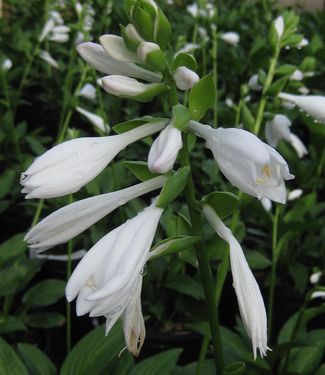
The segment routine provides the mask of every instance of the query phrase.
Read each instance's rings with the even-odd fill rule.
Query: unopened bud
[[[199,76],[193,71],[184,66],[179,66],[176,70],[174,74],[174,78],[177,88],[184,91],[191,89],[199,80]]]

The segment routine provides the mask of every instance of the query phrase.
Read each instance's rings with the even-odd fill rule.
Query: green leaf
[[[248,263],[251,269],[264,269],[271,266],[273,264],[272,263],[268,258],[258,251],[250,250],[249,250],[245,252],[245,255]]]
[[[133,16],[134,24],[137,29],[137,30],[144,39],[148,41],[153,41],[153,37],[154,25],[152,18],[147,12],[143,10],[139,7],[138,7],[133,11]]]
[[[0,179],[0,199],[4,198],[11,190],[12,187],[15,180],[16,174],[16,172],[12,169],[8,169],[3,173],[1,174]]]
[[[272,22],[270,26],[269,32],[268,34],[268,38],[269,42],[273,49],[274,50],[275,50],[278,42],[278,35],[274,25],[274,22]]]
[[[275,74],[283,76],[287,75],[288,76],[289,76],[298,68],[294,65],[289,64],[285,64],[279,67],[275,70]]]
[[[245,128],[250,129],[248,130],[253,131],[255,124],[255,119],[253,115],[247,105],[243,101],[242,106],[242,118]]]
[[[179,357],[183,349],[172,349],[148,358],[144,360],[139,363],[133,368],[129,374],[130,375],[170,375],[175,368]]]
[[[238,203],[238,197],[233,194],[229,192],[223,192],[217,191],[209,194],[203,198],[203,203],[208,205],[211,206],[220,218],[221,219],[223,219],[230,215],[237,209]]]
[[[194,276],[181,275],[177,275],[175,274],[170,276],[164,284],[165,287],[175,290],[180,293],[183,294],[188,295],[192,297],[197,300],[203,300],[204,298],[204,294],[203,289],[201,284],[192,277]]]
[[[266,92],[266,95],[275,96],[279,94],[283,90],[287,83],[289,78],[286,76],[284,76],[272,83],[271,85]]]
[[[213,78],[211,74],[208,74],[195,84],[190,91],[189,96],[189,109],[191,113],[192,119],[198,121],[205,115],[207,111],[214,106],[216,95]]]
[[[155,177],[159,176],[159,174],[152,173],[148,168],[148,164],[147,162],[137,161],[125,161],[121,163],[123,164],[122,165],[129,169],[139,180],[144,181],[151,179]]]
[[[15,235],[0,245],[0,266],[2,266],[5,262],[14,257],[18,256],[26,252],[27,247],[26,243],[23,241],[24,235],[25,234],[20,233]]]
[[[20,343],[17,345],[19,354],[26,366],[28,370],[30,375],[54,375],[57,373],[56,369],[54,365],[47,355],[40,350],[36,346],[25,343]]]
[[[14,316],[10,316],[2,314],[0,316],[0,334],[27,330],[26,326],[25,325],[20,318],[18,318]]]
[[[156,118],[149,116],[143,116],[145,117],[135,119],[117,124],[114,127],[113,125],[113,129],[116,133],[120,134],[131,130],[148,123],[156,124],[158,122],[162,122],[166,124],[170,121],[169,119],[165,118]]]
[[[189,248],[198,242],[199,238],[195,236],[176,236],[165,239],[161,241],[153,247],[150,253],[150,260],[155,259],[159,257],[168,255],[180,252]]]
[[[159,7],[158,9],[157,16],[156,16],[154,24],[154,39],[156,43],[160,46],[162,50],[166,49],[170,39],[172,31],[171,26],[168,20]]]
[[[157,200],[156,205],[158,207],[165,208],[173,201],[178,197],[185,187],[191,170],[187,166],[180,169],[170,177],[169,177],[165,183]]]
[[[178,67],[183,66],[184,66],[193,71],[196,71],[197,69],[197,63],[195,57],[191,54],[183,52],[182,52],[178,54],[177,55],[174,61],[174,69],[176,70]]]
[[[243,362],[238,362],[240,361],[236,362],[235,362],[225,367],[223,371],[223,375],[241,375],[245,373],[246,369],[246,364]]]
[[[28,306],[45,306],[50,305],[55,303],[64,296],[64,292],[66,283],[64,281],[56,279],[47,279],[49,280],[42,281],[35,285],[26,292],[23,297],[22,300],[23,303]]]
[[[123,333],[122,332],[120,323],[117,323],[112,329],[106,337],[105,334],[105,330],[104,326],[100,326],[94,329],[80,340],[73,348],[66,358],[61,369],[60,375],[101,375],[104,368],[110,366],[113,362],[117,362],[124,359],[119,359],[118,354],[123,349],[124,343]]]
[[[28,371],[14,351],[8,344],[8,343],[1,338],[0,339],[0,375],[29,375]]]
[[[172,107],[172,122],[173,126],[181,131],[182,131],[186,130],[191,119],[191,116],[189,110],[184,106],[180,104],[178,104]]]
[[[47,313],[34,313],[27,315],[25,319],[25,323],[31,327],[38,328],[51,328],[63,326],[65,322],[65,318],[62,314],[54,312],[49,312]]]
[[[324,348],[322,345],[315,345],[313,346],[306,346],[302,348],[295,348],[291,349],[289,356],[288,365],[288,372],[306,375],[310,374],[317,369],[321,362],[323,356]]]

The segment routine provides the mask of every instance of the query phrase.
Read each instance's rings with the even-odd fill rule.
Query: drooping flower
[[[92,247],[80,262],[69,279],[66,289],[66,298],[70,302],[77,297],[76,309],[79,316],[89,313],[91,317],[102,315],[106,317],[106,335],[118,319],[123,315],[124,319],[124,332],[128,349],[137,355],[144,338],[144,327],[140,304],[141,273],[146,262],[158,223],[163,210],[155,206],[154,201],[150,206],[137,215],[106,235]],[[139,340],[140,344],[136,345]]]
[[[238,45],[240,41],[240,37],[238,33],[229,31],[231,32],[228,32],[224,33],[221,35],[221,39],[225,41],[227,43],[231,45],[236,46]]]
[[[118,61],[109,56],[104,50],[102,46],[98,44],[90,42],[84,42],[86,43],[81,43],[76,47],[78,52],[83,59],[90,65],[100,72],[105,73],[109,75],[123,75],[127,77],[139,78],[150,82],[160,82],[162,77],[160,73],[153,72],[149,70],[143,68],[133,63],[124,62]]]
[[[250,269],[240,245],[229,228],[227,228],[210,206],[206,205],[202,208],[205,216],[218,235],[229,244],[230,252],[230,259],[233,283],[237,297],[240,313],[245,329],[252,341],[254,359],[256,359],[258,349],[261,357],[264,357],[269,349],[267,345],[267,318],[263,299],[258,285]]]
[[[303,193],[303,190],[301,189],[295,189],[291,191],[288,194],[288,200],[291,201],[295,200],[299,198],[300,198]]]
[[[193,131],[199,136],[205,139],[207,148],[211,149],[219,168],[226,178],[235,186],[244,192],[260,199],[264,197],[268,198],[276,202],[285,203],[286,199],[286,191],[284,181],[295,177],[289,173],[288,165],[278,152],[251,133],[245,130],[236,128],[220,128],[214,129],[207,125],[203,125],[192,120],[189,125],[189,129]]]
[[[68,26],[64,25],[64,21],[59,13],[55,11],[51,11],[47,20],[43,28],[39,37],[39,43],[47,39],[54,42],[63,43],[67,42],[69,39],[70,28]]]
[[[99,195],[78,201],[61,208],[48,216],[42,220],[27,233],[24,239],[29,245],[29,247],[40,250],[48,249],[59,244],[64,243],[78,235],[118,207],[139,196],[161,187],[166,179],[166,176],[160,176],[127,188],[117,191]]]
[[[159,135],[153,143],[150,149],[148,157],[148,166],[150,170],[155,173],[166,173],[172,169],[177,157],[179,150],[183,147],[181,131],[173,126],[172,122],[162,130]]]
[[[276,147],[279,141],[283,139],[290,143],[297,153],[298,157],[301,158],[308,153],[307,149],[300,139],[294,134],[290,131],[291,123],[290,119],[286,116],[281,114],[277,114],[271,121],[266,122],[265,129],[265,133],[266,139],[269,145],[273,147]]]
[[[199,80],[199,76],[193,71],[184,66],[180,66],[175,70],[174,77],[175,82],[178,89],[185,91],[191,89]]]
[[[105,122],[103,118],[94,113],[88,111],[78,106],[77,108],[76,106],[76,110],[84,116],[98,129],[103,132],[108,133],[108,132],[110,128],[108,124],[108,123]]]
[[[297,106],[318,121],[325,123],[325,96],[311,95],[294,95],[285,93],[281,93],[277,96],[284,100],[292,103]]]
[[[57,61],[50,55],[50,53],[44,50],[41,50],[40,53],[39,57],[46,62],[51,66],[56,69],[59,69],[59,65]]]
[[[137,128],[118,135],[102,137],[87,137],[74,139],[60,144],[54,147],[36,159],[21,177],[21,185],[24,186],[22,192],[27,193],[26,198],[48,198],[57,197],[76,192],[83,186],[96,177],[109,163],[116,155],[128,145],[138,140],[154,133],[162,129],[166,125],[166,120],[158,120],[141,126]]]

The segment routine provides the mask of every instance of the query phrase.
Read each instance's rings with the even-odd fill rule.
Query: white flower
[[[313,292],[310,298],[311,299],[320,298],[325,299],[325,291],[316,291],[314,292]]]
[[[59,69],[59,65],[57,61],[50,55],[50,53],[44,50],[41,50],[40,53],[39,57],[46,62],[51,66],[56,69]]]
[[[303,193],[303,190],[301,189],[297,189],[290,191],[288,194],[288,200],[291,201],[295,200],[299,198],[300,198]]]
[[[240,37],[238,33],[234,32],[226,32],[221,35],[221,39],[225,41],[227,43],[231,45],[236,46],[238,45],[240,41]]]
[[[59,43],[64,43],[68,41],[69,39],[69,34],[63,33],[52,33],[48,38],[48,40]]]
[[[76,47],[78,52],[83,59],[90,65],[101,72],[111,75],[123,75],[128,77],[139,78],[151,82],[160,82],[162,77],[160,73],[152,72],[137,65],[133,63],[120,62],[110,57],[104,50],[101,45],[94,43],[90,42],[86,42],[80,44]]]
[[[174,78],[177,88],[184,91],[191,89],[199,80],[199,76],[193,71],[184,66],[179,66],[176,70],[174,74]]]
[[[186,9],[192,16],[194,18],[198,17],[199,13],[199,8],[197,3],[195,3],[188,5],[186,8]]]
[[[291,77],[290,75],[290,80],[301,81],[303,80],[304,76],[303,72],[297,69],[292,73]]]
[[[260,91],[264,88],[258,83],[258,75],[256,74],[252,76],[251,77],[248,82],[248,86],[251,87],[249,88],[255,91]]]
[[[322,272],[320,271],[318,272],[316,272],[311,275],[309,280],[311,284],[317,284],[319,282],[322,275]]]
[[[140,43],[137,49],[137,54],[138,58],[141,62],[145,63],[148,57],[151,53],[156,51],[161,52],[159,45],[155,43],[143,41],[143,42]]]
[[[85,98],[92,101],[95,101],[96,97],[96,89],[94,85],[90,83],[87,83],[82,87],[77,95]]]
[[[325,123],[325,96],[309,95],[294,95],[285,93],[281,93],[277,96],[280,98],[290,102],[297,106],[318,121]]]
[[[119,97],[132,98],[136,98],[140,100],[142,96],[144,101],[163,90],[164,84],[155,83],[145,84],[136,80],[136,79],[128,77],[121,75],[112,75],[102,78],[102,86],[106,92]]]
[[[115,35],[110,34],[106,34],[99,37],[100,43],[107,54],[113,59],[117,61],[131,63],[133,62],[137,63],[141,62],[136,53],[128,49],[124,42],[123,38]]]
[[[278,16],[275,20],[274,23],[275,29],[277,33],[279,39],[283,36],[284,30],[285,29],[284,18],[282,16]]]
[[[7,71],[11,69],[13,65],[12,60],[8,58],[6,58],[2,63],[1,67],[3,71]]]
[[[54,19],[51,18],[47,20],[43,28],[39,37],[39,42],[42,42],[51,31],[54,28],[55,24],[56,24]]]
[[[290,130],[291,122],[287,116],[280,114],[276,114],[272,120],[267,122],[265,126],[265,133],[266,139],[269,145],[273,147],[276,147],[279,141],[279,140],[283,139],[290,143],[297,153],[298,157],[301,158],[308,153],[307,149],[300,139],[294,134]]]
[[[188,43],[178,51],[175,55],[176,56],[181,53],[186,53],[191,52],[196,49],[200,48],[200,45],[196,43]]]
[[[303,86],[298,88],[298,92],[303,95],[308,95],[310,91],[307,87]]]
[[[113,211],[118,207],[137,197],[159,188],[162,187],[166,180],[166,176],[160,176],[118,191],[99,195],[78,201],[61,208],[48,216],[42,220],[27,233],[24,239],[29,245],[30,248],[39,249],[48,249],[59,244],[67,242],[81,233],[98,221]]]
[[[166,121],[155,121],[118,135],[102,137],[87,137],[74,139],[55,146],[41,156],[37,158],[21,177],[21,183],[24,187],[21,193],[27,193],[26,198],[48,198],[57,197],[76,192],[83,186],[96,177],[109,163],[115,156],[129,144],[154,133],[162,129],[165,125]]]
[[[264,197],[261,199],[261,203],[266,212],[270,212],[272,208],[272,201],[269,199]]]
[[[83,115],[98,129],[103,132],[108,133],[110,129],[108,123],[105,123],[104,119],[101,117],[78,106],[77,108],[76,106],[76,110]]]
[[[225,99],[225,104],[226,106],[231,108],[234,107],[234,103],[232,99],[228,97]]]
[[[295,47],[299,49],[300,49],[308,45],[309,44],[309,40],[305,38],[303,38]]]
[[[153,143],[150,149],[148,157],[148,166],[150,170],[155,173],[166,173],[172,169],[177,157],[179,150],[183,147],[181,131],[174,127],[171,122],[168,126],[163,129]]]
[[[206,140],[206,146],[212,150],[215,159],[221,171],[224,175],[231,183],[242,191],[246,193],[259,198],[265,197],[280,203],[285,203],[286,199],[286,191],[284,181],[295,177],[289,173],[288,165],[278,152],[251,133],[242,129],[234,128],[223,129],[223,128],[214,129],[209,126],[201,124],[195,121],[191,121],[188,128]]]
[[[262,358],[269,349],[267,345],[267,318],[263,299],[258,285],[250,269],[240,245],[232,233],[230,229],[226,227],[210,206],[206,205],[202,208],[205,216],[218,235],[229,244],[230,252],[230,260],[234,286],[238,302],[241,317],[245,328],[252,341],[254,359],[256,359],[258,348]]]
[[[66,297],[69,302],[78,296],[76,305],[77,315],[83,315],[88,313],[92,317],[104,315],[106,319],[106,335],[118,319],[124,314],[126,343],[134,343],[130,346],[135,349],[134,345],[137,340],[144,336],[143,329],[142,314],[136,304],[140,303],[141,273],[146,262],[158,223],[163,210],[153,204],[137,215],[106,235],[92,247],[78,265],[71,276],[66,288]],[[128,323],[125,319],[131,319]],[[139,336],[133,338],[134,334]]]

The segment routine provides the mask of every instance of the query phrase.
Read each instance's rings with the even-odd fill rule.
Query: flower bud
[[[199,80],[199,76],[193,71],[184,66],[179,66],[176,70],[174,74],[174,78],[177,88],[184,91],[191,89]]]
[[[225,41],[227,43],[234,46],[237,46],[240,40],[240,37],[238,33],[234,32],[226,32],[221,35],[221,39]]]
[[[1,67],[3,71],[7,71],[11,69],[13,65],[12,60],[8,58],[6,58],[2,63]]]
[[[274,22],[274,26],[277,33],[279,39],[281,39],[282,36],[284,32],[285,26],[284,22],[284,18],[282,16],[278,16],[275,20]]]
[[[140,60],[144,63],[148,65],[151,69],[158,71],[162,71],[165,69],[166,65],[165,57],[159,46],[157,44],[150,42],[146,42],[144,41],[138,46],[137,51],[137,55]]]
[[[140,35],[136,29],[133,24],[129,24],[125,27],[121,26],[121,33],[124,41],[127,47],[131,50],[132,50],[136,51],[140,43],[144,41],[144,40]]]
[[[256,91],[260,91],[264,88],[259,84],[258,79],[258,75],[256,74],[254,75],[249,79],[248,84],[249,88],[252,90]]]

